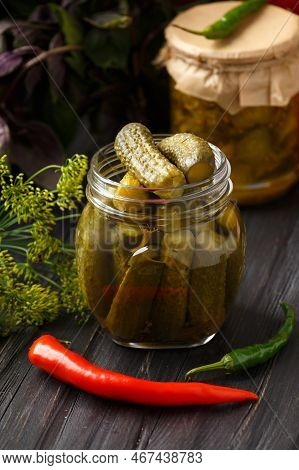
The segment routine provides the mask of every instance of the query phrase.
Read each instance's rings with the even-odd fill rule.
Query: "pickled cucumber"
[[[115,151],[118,157],[129,171],[136,177],[141,184],[148,188],[162,188],[175,187],[184,185],[186,181],[183,173],[174,165],[160,152],[155,144],[153,137],[149,130],[141,124],[137,123],[130,123],[121,129],[115,140]],[[157,191],[156,194],[163,198],[170,198],[181,195],[182,191],[178,190],[176,191]]]
[[[117,284],[118,285],[120,284],[128,267],[127,264],[130,258],[131,254],[130,252],[126,250],[121,246],[117,243],[116,243],[113,248],[113,256],[115,268]]]
[[[199,137],[189,133],[179,133],[162,140],[158,145],[159,150],[183,172],[189,182],[194,182],[203,180],[208,178],[213,174],[215,167],[215,161],[213,151],[207,142]]]
[[[104,218],[94,206],[88,203],[82,213],[77,227],[76,236],[76,254],[78,269],[78,274],[80,286],[85,300],[89,308],[96,316],[103,317],[108,313],[113,296],[115,277],[113,266],[113,258],[111,250],[105,249],[105,244],[110,242],[105,238],[113,236],[113,227],[109,224],[108,220]]]
[[[297,161],[298,161],[298,155],[299,135],[296,133],[292,133],[278,146],[277,147],[277,157],[281,163],[291,163],[291,164]]]
[[[120,283],[128,267],[128,263],[134,252],[147,244],[149,240],[149,236],[148,231],[136,225],[118,222],[116,229],[116,234],[113,246],[113,253],[115,269],[118,284]]]
[[[253,166],[249,163],[246,163],[238,162],[233,164],[232,169],[232,180],[233,180],[235,184],[240,186],[249,184],[255,182],[256,178],[254,174],[254,170]]]
[[[238,238],[236,238],[234,242],[235,246],[234,250],[230,252],[227,260],[226,283],[226,299],[225,303],[227,309],[231,305],[235,297],[239,287],[244,272],[245,262],[245,238],[244,231],[241,231]],[[232,245],[232,243],[229,244]]]
[[[248,132],[237,142],[236,147],[236,151],[242,161],[249,163],[249,162],[256,167],[261,166],[261,157],[263,161],[271,161],[273,152],[272,141],[271,136],[267,128],[263,127],[259,127]]]
[[[216,332],[218,328],[222,325],[225,319],[225,311],[226,275],[227,261],[226,242],[224,237],[212,231],[203,231],[196,239],[196,249],[193,261],[191,275],[191,285],[189,299],[189,324],[197,330],[200,336],[204,336]]]
[[[165,234],[163,240],[161,251],[161,259],[165,264],[158,292],[154,302],[151,315],[152,329],[152,339],[158,341],[171,341],[175,340],[184,324],[186,318],[188,294],[189,290],[189,277],[193,254],[194,250],[195,238],[191,231],[177,231],[177,232]]]
[[[273,118],[273,109],[269,106],[262,106],[260,107],[248,107],[242,110],[236,114],[231,116],[231,120],[233,125],[237,128],[244,130],[248,130],[254,127],[261,125],[266,125],[270,123]]]
[[[142,209],[142,203],[127,201],[120,200],[119,197],[122,198],[135,199],[143,201],[147,198],[146,191],[143,190],[140,182],[135,176],[128,172],[124,176],[119,183],[129,187],[118,187],[115,193],[115,197],[113,200],[114,205],[117,209],[128,212]]]
[[[224,229],[228,235],[231,231],[235,234],[239,235],[240,229],[240,223],[241,223],[239,210],[238,209],[235,204],[231,203],[223,209],[219,215],[216,220],[217,225]]]
[[[245,228],[242,222],[239,211],[236,205],[230,203],[221,213],[216,220],[216,223],[219,229],[224,230],[226,237],[227,252],[228,256],[227,261],[226,284],[226,309],[230,306],[235,296],[240,284],[244,270],[245,262]]]
[[[298,123],[298,119],[296,114],[296,110],[292,107],[291,106],[288,110],[286,115],[283,120],[280,121],[276,127],[277,134],[278,140],[281,143],[293,133],[297,136]]]
[[[156,224],[158,230],[162,230],[164,232],[174,232],[178,230],[183,227],[182,212],[182,207],[178,204],[173,205],[164,205],[157,207],[156,212],[157,219]]]
[[[259,127],[247,132],[236,144],[236,151],[239,156],[240,154],[240,160],[250,164],[254,179],[260,179],[277,169],[281,162],[276,150],[273,145],[273,139],[270,133],[266,127]]]
[[[218,142],[218,146],[220,149],[230,161],[234,161],[235,157],[237,157],[235,153],[235,146],[233,141],[232,140],[228,140],[224,142]]]
[[[163,272],[164,264],[156,259],[149,249],[145,251],[136,252],[130,261],[130,265],[127,270],[112,303],[109,314],[106,319],[105,326],[113,336],[121,341],[140,341],[147,337],[149,325],[149,316],[153,300],[155,297],[160,281]]]

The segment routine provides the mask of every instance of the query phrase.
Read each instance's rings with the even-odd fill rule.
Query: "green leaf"
[[[79,22],[67,11],[56,4],[50,3],[49,6],[51,10],[57,19],[65,38],[67,44],[74,45],[81,45],[83,41],[83,34],[81,26]]]
[[[114,11],[110,11],[106,12],[96,13],[89,18],[87,17],[83,19],[93,26],[102,29],[111,29],[118,28],[122,29],[130,26],[132,22],[132,18],[127,15],[121,15]]]
[[[57,19],[64,36],[66,44],[71,45],[82,45],[83,41],[83,31],[81,25],[74,16],[67,11],[56,4],[50,3],[49,6],[51,10]],[[65,60],[81,77],[84,75],[84,60],[81,53],[77,51],[73,51]]]
[[[130,37],[127,30],[114,29],[112,30],[105,30],[93,29],[87,34],[84,45],[85,52],[90,59],[95,65],[104,69],[112,68],[117,69],[124,69],[127,67],[130,48]]]

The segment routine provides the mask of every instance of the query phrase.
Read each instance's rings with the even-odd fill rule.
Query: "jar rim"
[[[230,164],[224,153],[216,146],[212,143],[208,142],[213,151],[215,157],[218,158],[218,165],[215,172],[208,178],[197,182],[189,183],[172,188],[168,187],[142,187],[142,191],[149,192],[158,191],[160,192],[172,190],[177,190],[184,191],[188,189],[199,188],[205,188],[210,185],[221,177],[225,176],[229,177],[231,170]],[[101,174],[101,169],[103,172],[105,164],[112,162],[114,160],[121,161],[116,157],[108,161],[105,155],[108,152],[114,152],[114,144],[111,143],[104,146],[97,151],[92,158],[88,175],[88,183],[93,185],[93,177],[95,176],[99,181],[106,185],[110,185],[116,189],[119,188],[140,189],[140,187],[126,185],[112,179]],[[161,140],[174,134],[153,134],[154,140]],[[103,163],[102,167],[98,167],[98,157],[103,156]]]
[[[200,182],[188,183],[177,187],[153,188],[148,188],[125,185],[115,180],[116,177],[124,176],[126,170],[124,166],[115,154],[114,148],[114,144],[110,143],[97,151],[92,159],[87,177],[88,183],[86,191],[88,200],[92,203],[111,215],[118,216],[130,215],[132,218],[132,213],[115,206],[130,204],[141,204],[143,209],[139,209],[135,216],[137,218],[144,214],[150,206],[160,206],[181,203],[201,202],[202,208],[213,205],[224,204],[227,200],[232,191],[233,186],[230,179],[231,169],[230,163],[224,153],[217,147],[209,142],[209,144],[214,153],[216,165],[216,170],[211,177]],[[116,190],[121,188],[128,189],[142,189],[149,197],[141,200],[116,194]],[[154,139],[156,143],[165,138],[173,134],[153,134]],[[163,192],[169,192],[170,190],[177,194],[172,198],[163,198]],[[159,197],[154,193],[159,191]]]

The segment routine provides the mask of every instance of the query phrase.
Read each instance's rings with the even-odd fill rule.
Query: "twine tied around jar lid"
[[[156,64],[165,66],[175,82],[176,89],[190,96],[215,102],[231,114],[237,114],[243,107],[252,106],[275,106],[282,107],[287,105],[292,97],[299,92],[299,17],[284,9],[271,5],[267,5],[260,11],[249,17],[232,36],[224,40],[209,40],[201,36],[194,35],[174,28],[171,24],[176,24],[193,29],[200,30],[217,19],[227,11],[241,2],[229,1],[196,6],[178,15],[165,30],[166,43],[156,60]]]

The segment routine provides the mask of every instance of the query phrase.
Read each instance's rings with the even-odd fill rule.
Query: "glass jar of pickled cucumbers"
[[[77,262],[81,287],[87,304],[102,326],[117,344],[139,348],[169,348],[192,347],[206,343],[215,335],[226,319],[229,307],[237,292],[244,268],[245,234],[238,207],[230,201],[232,186],[230,178],[230,165],[224,154],[214,145],[210,144],[215,160],[215,172],[203,181],[180,185],[170,192],[169,188],[149,189],[131,184],[133,180],[116,155],[113,144],[103,147],[93,158],[88,176],[87,196],[89,200],[79,220],[76,236]],[[155,145],[168,136],[154,136]]]
[[[268,5],[256,14],[250,16],[234,34],[225,40],[210,40],[173,27],[174,24],[193,30],[202,30],[240,2],[227,1],[196,6],[178,15],[166,29],[166,45],[160,55],[160,61],[166,66],[170,76],[171,112],[171,132],[191,132],[210,141],[222,149],[231,162],[234,187],[233,196],[242,204],[261,203],[277,197],[284,193],[299,180],[299,80],[299,27],[298,16],[276,6]]]

